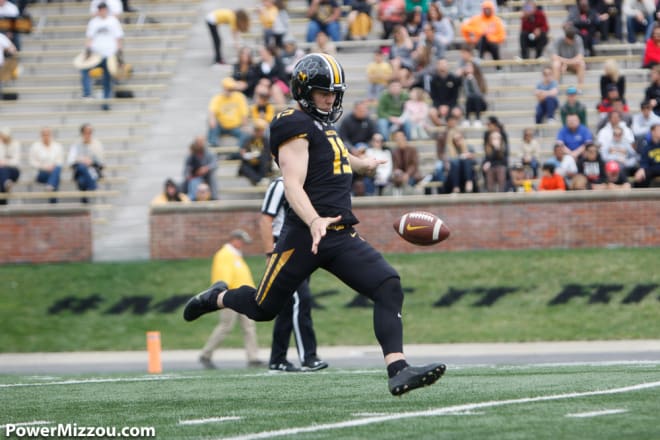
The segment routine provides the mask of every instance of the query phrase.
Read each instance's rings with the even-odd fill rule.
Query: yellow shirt
[[[370,82],[374,84],[378,84],[387,85],[390,78],[392,74],[392,68],[390,63],[386,62],[382,62],[378,63],[374,62],[370,62],[367,67],[367,76]]]
[[[225,93],[219,94],[212,98],[208,108],[215,116],[219,124],[225,129],[232,129],[240,127],[248,116],[249,110],[246,97],[240,92],[231,92],[228,97]]]
[[[212,262],[211,283],[219,281],[224,281],[227,285],[229,289],[234,289],[246,285],[251,287],[255,287],[253,279],[250,270],[242,256],[241,252],[227,242],[215,255]]]
[[[234,11],[230,9],[217,9],[212,12],[212,14],[215,20],[216,25],[223,24],[229,24],[232,31],[236,31],[236,15]]]
[[[273,105],[269,103],[265,107],[264,109],[260,110],[257,104],[253,104],[250,109],[250,116],[253,121],[258,119],[262,119],[270,123],[275,115],[275,109]]]
[[[263,28],[266,29],[272,29],[273,24],[276,19],[278,15],[279,11],[277,7],[272,4],[270,7],[260,9],[259,18]]]

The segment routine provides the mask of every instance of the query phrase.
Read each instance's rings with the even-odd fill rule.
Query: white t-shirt
[[[6,1],[4,5],[0,7],[0,17],[18,17],[19,15],[19,11],[18,7],[14,4],[8,1]]]
[[[105,3],[108,8],[109,15],[117,16],[123,13],[123,5],[121,0],[92,0],[90,4],[90,15],[96,15],[98,8],[99,3]]]
[[[5,35],[0,33],[0,66],[3,65],[4,61],[4,51],[12,46],[11,42]]]
[[[86,34],[87,38],[92,39],[91,50],[105,58],[114,55],[118,49],[117,40],[124,36],[123,30],[120,23],[116,17],[112,16],[108,16],[105,18],[98,16],[91,19],[88,24]]]

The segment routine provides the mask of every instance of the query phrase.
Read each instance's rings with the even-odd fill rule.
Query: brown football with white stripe
[[[422,211],[414,211],[403,214],[398,220],[394,222],[393,226],[400,237],[413,244],[424,246],[432,245],[445,240],[449,237],[450,231],[446,224],[438,217],[431,213]]]

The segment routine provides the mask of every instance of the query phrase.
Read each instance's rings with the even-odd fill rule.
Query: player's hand
[[[371,157],[365,158],[364,170],[364,174],[370,177],[374,177],[377,167],[388,162],[383,159],[378,159]]]
[[[322,238],[326,235],[328,226],[341,220],[341,216],[334,217],[318,217],[313,220],[310,225],[310,233],[312,237],[312,245],[311,252],[316,255],[318,251],[318,246]]]

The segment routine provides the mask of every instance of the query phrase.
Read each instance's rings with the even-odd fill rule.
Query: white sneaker
[[[470,120],[466,119],[461,123],[461,127],[466,128],[470,127]]]
[[[474,121],[472,125],[473,128],[482,128],[483,126],[481,121],[477,119],[477,120]]]

